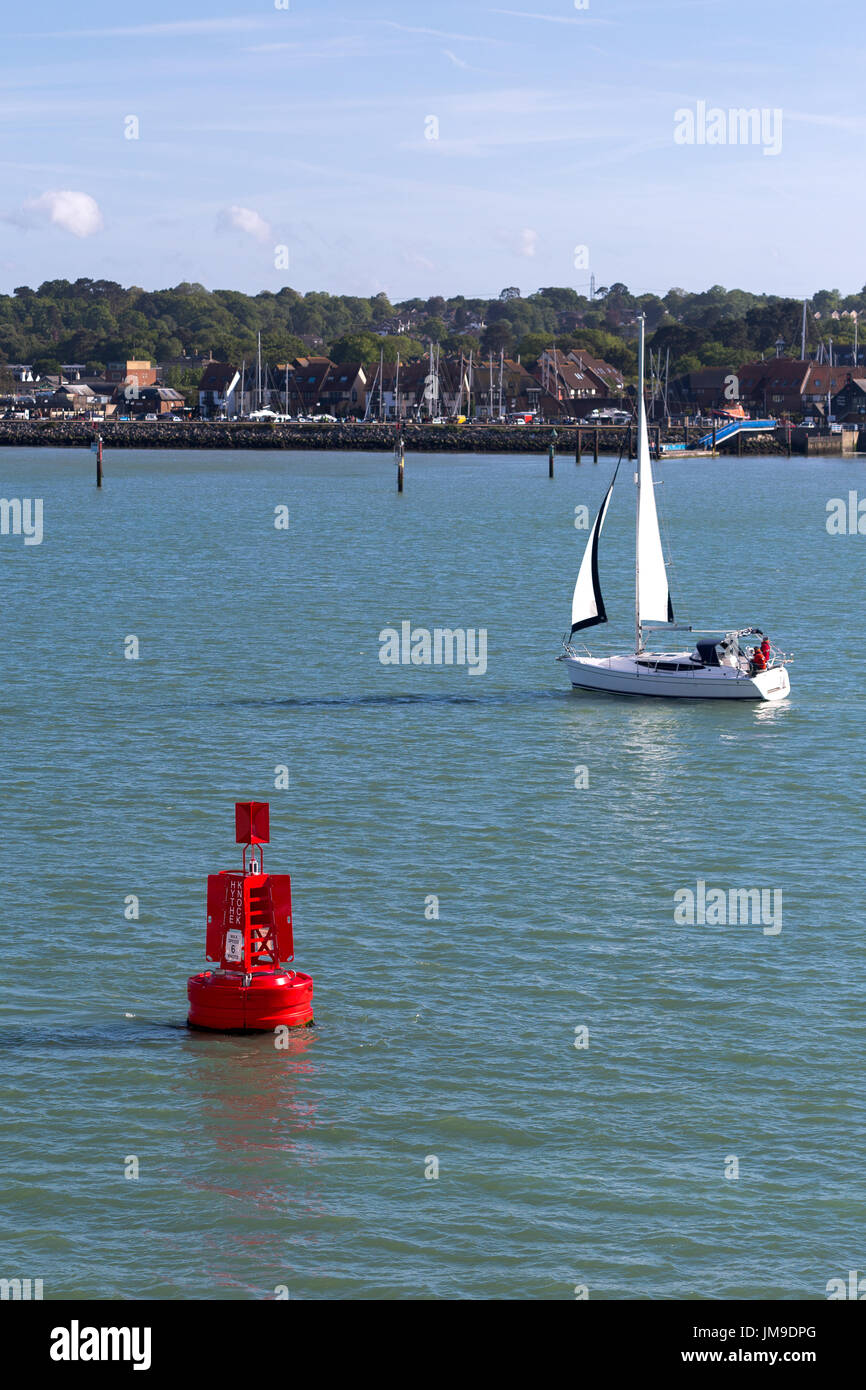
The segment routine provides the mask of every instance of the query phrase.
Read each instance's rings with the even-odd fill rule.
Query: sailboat
[[[758,627],[699,629],[675,622],[658,521],[644,398],[645,318],[639,317],[639,359],[636,545],[635,552],[635,652],[594,658],[584,646],[579,650],[574,643],[575,633],[608,621],[600,587],[598,560],[600,538],[619,469],[618,463],[590,532],[573,594],[571,630],[563,640],[563,652],[556,658],[565,664],[573,687],[634,695],[697,698],[723,698],[780,701],[791,693],[786,655],[766,642],[764,657],[751,653],[744,639],[753,639],[759,652],[765,635]],[[645,635],[659,631],[693,631],[698,640],[692,649],[653,652],[645,646]]]

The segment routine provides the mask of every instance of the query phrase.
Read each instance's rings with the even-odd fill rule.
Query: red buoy
[[[194,975],[188,981],[189,1014],[187,1023],[192,1027],[226,1032],[270,1031],[280,1026],[305,1026],[313,1024],[313,980],[309,975],[287,969],[280,963],[294,960],[292,925],[290,875],[264,873],[261,845],[269,842],[269,803],[236,802],[236,840],[244,845],[242,871],[224,871],[208,877],[207,902],[206,959],[219,964],[219,968]]]

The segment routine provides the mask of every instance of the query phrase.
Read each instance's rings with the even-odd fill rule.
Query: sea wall
[[[396,434],[394,424],[266,424],[242,422],[109,422],[98,425],[106,449],[176,449],[359,450],[379,452],[393,450]],[[403,430],[406,452],[546,453],[553,440],[558,455],[575,455],[578,429],[574,426],[516,426],[422,425],[406,423]],[[0,446],[87,448],[97,427],[90,423],[52,420],[0,421]],[[601,454],[618,453],[627,443],[629,430],[619,427],[580,427],[582,458],[592,458],[596,434]],[[719,447],[719,452],[748,454],[788,453],[783,430],[772,435],[742,436],[739,449],[736,438]],[[808,432],[794,430],[791,445],[793,452],[842,453],[842,436],[827,436],[822,444]],[[707,427],[676,427],[660,430],[661,441],[695,446]],[[866,449],[866,432],[861,432],[859,449]],[[656,426],[650,428],[651,443],[656,443]]]
[[[396,436],[395,425],[369,424],[250,424],[245,421],[184,421],[178,424],[149,421],[109,421],[98,426],[72,420],[0,420],[0,446],[17,445],[27,449],[38,445],[85,450],[98,429],[107,449],[364,449],[379,452],[392,449]],[[403,430],[407,453],[538,453],[545,456],[554,437],[557,455],[574,455],[577,444],[577,429],[572,425],[404,425]],[[592,458],[597,433],[600,453],[616,453],[627,444],[628,431],[621,427],[581,425],[581,456]],[[663,442],[695,444],[707,428],[678,425],[659,432]],[[783,440],[766,435],[742,441],[743,453],[786,453]],[[650,440],[655,444],[656,428],[653,424]],[[734,440],[726,452],[737,452]]]

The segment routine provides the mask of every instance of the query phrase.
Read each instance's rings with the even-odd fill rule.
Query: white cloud
[[[254,210],[238,205],[233,205],[219,214],[218,223],[222,229],[232,228],[240,231],[263,243],[269,241],[272,234],[270,224],[263,219],[259,213]]]
[[[525,257],[531,258],[535,256],[538,239],[538,232],[532,229],[526,228],[521,231],[518,244],[518,253]]]
[[[535,258],[539,236],[538,232],[531,228],[524,228],[516,235],[501,229],[494,234],[497,242],[512,253],[527,258]]]
[[[101,210],[95,200],[87,193],[69,190],[56,191],[51,189],[33,200],[28,200],[18,212],[10,215],[5,219],[23,227],[33,227],[45,222],[53,224],[80,238],[90,237],[104,228]]]

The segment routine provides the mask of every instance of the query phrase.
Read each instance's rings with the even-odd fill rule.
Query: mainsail
[[[572,632],[608,621],[601,593],[598,570],[598,544],[619,466],[618,464],[589,535],[575,586],[572,603]]]
[[[644,324],[640,323],[640,383],[637,468],[638,472],[637,557],[636,606],[637,623],[672,623],[674,619],[659,528],[643,393],[643,352]]]

